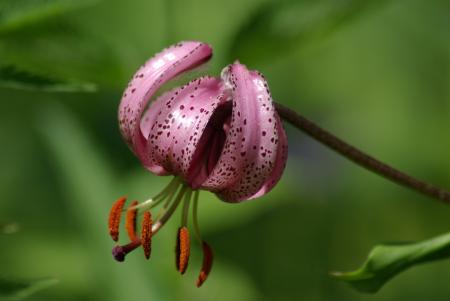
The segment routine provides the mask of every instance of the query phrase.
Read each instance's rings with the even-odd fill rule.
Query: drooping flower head
[[[223,201],[235,203],[259,197],[269,192],[280,179],[287,159],[287,139],[279,117],[274,107],[267,82],[261,73],[249,70],[238,61],[224,68],[220,78],[206,76],[198,78],[181,87],[170,90],[151,102],[152,98],[161,86],[176,76],[197,67],[211,58],[212,50],[207,44],[196,42],[182,42],[166,49],[149,60],[136,72],[124,93],[119,108],[119,123],[123,138],[144,166],[155,175],[174,175],[174,179],[160,194],[140,204],[134,203],[127,209],[126,227],[131,243],[113,248],[114,257],[122,262],[126,254],[142,244],[147,259],[150,255],[151,238],[169,218],[181,202],[183,203],[183,216],[177,239],[177,268],[182,274],[186,270],[190,248],[190,241],[187,223],[190,201],[193,196],[194,233],[202,245],[205,260],[196,286],[202,285],[212,267],[212,250],[201,238],[196,215],[199,191],[201,189],[213,192]],[[116,202],[111,211],[109,226],[113,239],[117,240],[121,213],[126,200],[122,198]],[[136,222],[138,211],[143,213],[142,233],[140,238],[136,234]],[[163,202],[161,211],[153,223],[149,209]]]

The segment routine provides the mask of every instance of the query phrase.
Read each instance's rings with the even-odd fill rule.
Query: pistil
[[[130,252],[132,251],[141,245],[141,240],[139,239],[136,240],[131,242],[125,245],[121,246],[115,246],[112,251],[113,256],[117,261],[122,262],[125,260],[125,256]]]

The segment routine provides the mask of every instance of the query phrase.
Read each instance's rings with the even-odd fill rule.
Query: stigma
[[[125,227],[129,242],[122,245],[118,244],[112,248],[112,254],[115,260],[119,262],[123,262],[128,254],[137,249],[142,248],[145,259],[151,258],[152,239],[158,232],[168,221],[181,203],[182,205],[182,215],[180,226],[177,232],[175,254],[176,269],[183,275],[186,271],[188,266],[190,253],[190,233],[188,227],[188,220],[191,201],[193,202],[192,210],[193,226],[194,235],[203,251],[203,262],[196,285],[200,287],[206,279],[212,267],[212,250],[207,243],[202,240],[198,224],[197,211],[199,194],[198,190],[194,190],[179,177],[174,177],[170,183],[158,194],[152,198],[144,202],[132,201],[129,206],[125,208],[127,197],[120,197],[112,206],[110,212],[108,222],[109,233],[114,242],[118,242],[122,216],[125,215]],[[159,208],[157,213],[153,219],[152,210],[157,207]]]

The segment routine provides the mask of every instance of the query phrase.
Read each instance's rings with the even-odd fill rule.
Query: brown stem
[[[304,132],[316,140],[361,166],[386,178],[396,183],[414,190],[435,199],[442,201],[446,203],[450,203],[450,192],[439,188],[431,184],[422,181],[408,175],[368,155],[343,141],[327,131],[323,129],[309,120],[288,108],[276,102],[275,106],[281,118],[288,122],[298,129]]]

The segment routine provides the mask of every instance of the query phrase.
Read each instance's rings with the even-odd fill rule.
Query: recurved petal
[[[146,155],[146,159],[152,171],[158,174],[159,170],[182,176],[186,182],[190,183],[194,180],[195,175],[187,173],[193,163],[203,163],[193,159],[194,154],[198,147],[199,142],[214,111],[220,104],[224,102],[223,86],[220,80],[212,77],[202,77],[191,82],[181,87],[167,92],[152,103],[145,114],[141,125],[142,131],[148,138],[148,142]]]
[[[277,113],[275,114],[277,126],[278,140],[277,155],[274,168],[272,172],[258,192],[249,198],[252,199],[257,198],[264,195],[270,191],[278,182],[282,175],[286,165],[288,153],[288,145],[287,136],[284,129],[280,118]]]
[[[118,113],[120,128],[123,138],[146,167],[150,167],[144,156],[147,142],[147,137],[142,133],[140,125],[142,115],[150,99],[161,86],[172,78],[185,71],[196,67],[209,59],[212,55],[212,49],[206,44],[199,42],[192,42],[188,41],[177,44],[166,49],[149,60],[139,69],[133,77],[124,93],[120,104]]]
[[[272,174],[276,165],[279,136],[275,110],[267,83],[260,73],[250,71],[244,66],[239,63],[235,63],[223,70],[222,77],[226,86],[231,92],[233,105],[232,106],[231,121],[222,153],[214,169],[202,186],[206,189],[213,191],[224,201],[237,202],[249,199],[260,191]]]

